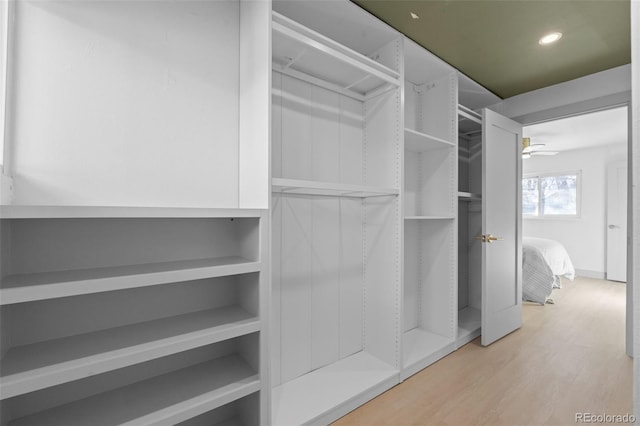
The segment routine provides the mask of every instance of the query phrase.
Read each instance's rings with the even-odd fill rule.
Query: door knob
[[[611,224],[607,226],[609,227],[607,228],[611,229],[620,228],[618,227],[620,226]]]
[[[491,234],[483,234],[475,237],[476,240],[481,240],[479,241],[490,243],[494,241],[504,240],[501,238],[494,236]]]

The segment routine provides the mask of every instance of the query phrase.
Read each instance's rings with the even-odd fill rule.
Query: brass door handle
[[[476,240],[481,240],[479,241],[490,243],[494,241],[504,240],[501,238],[494,236],[490,234],[483,234],[475,237]]]

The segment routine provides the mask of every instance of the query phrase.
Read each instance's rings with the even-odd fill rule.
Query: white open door
[[[521,183],[522,177],[521,156],[522,125],[485,108],[483,115],[482,159],[483,163],[482,200],[482,235],[478,236],[482,241],[482,302],[481,319],[482,335],[481,342],[485,347],[522,326],[522,265],[521,242]]]

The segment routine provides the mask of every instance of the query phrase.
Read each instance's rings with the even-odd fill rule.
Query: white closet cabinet
[[[403,363],[402,377],[406,378],[454,350],[456,335],[455,299],[456,291],[456,234],[457,141],[456,137],[457,75],[450,67],[410,40],[405,40],[404,52],[405,56],[404,114],[405,118],[404,141],[404,236]]]
[[[2,206],[0,220],[1,267],[0,306],[2,347],[0,387],[2,426],[46,425],[187,424],[254,425],[267,424],[268,404],[266,343],[267,275],[267,234],[266,211],[250,210]]]
[[[333,3],[329,8],[317,2],[275,2],[273,20],[272,165],[272,328],[270,344],[272,351],[272,425],[327,424],[398,383],[400,366],[400,299],[401,207],[400,203],[402,139],[401,90],[402,48],[398,34],[388,29],[349,2]],[[372,37],[365,39],[347,34],[351,30],[357,34],[366,24]]]
[[[474,237],[482,234],[482,120],[481,116],[460,104],[458,111],[459,180],[458,207],[458,328],[456,347],[462,346],[480,335],[482,290],[481,285],[482,263],[482,242]]]

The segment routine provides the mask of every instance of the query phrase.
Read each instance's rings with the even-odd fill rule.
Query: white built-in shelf
[[[155,285],[247,273],[260,271],[262,263],[237,256],[179,261],[111,267],[10,275],[4,278],[0,290],[0,304],[2,305],[48,299]]]
[[[260,329],[259,319],[241,308],[233,306],[196,312],[63,338],[11,348],[1,361],[0,398],[4,399],[123,367],[255,332]]]
[[[482,125],[482,115],[469,108],[465,107],[464,105],[458,104],[458,116],[465,119],[473,121],[478,124]]]
[[[292,194],[330,196],[364,198],[369,197],[399,195],[399,189],[347,184],[292,179],[272,178],[272,192],[276,192]]]
[[[195,208],[152,207],[102,206],[69,206],[3,205],[0,209],[0,219],[30,219],[53,218],[230,218],[259,217],[264,211],[255,209],[229,209]]]
[[[399,73],[292,20],[273,11],[273,18],[272,63],[275,70],[361,100],[366,99],[367,95],[374,96],[385,90],[399,87],[401,83]]]
[[[259,375],[239,356],[228,356],[192,366],[83,399],[38,413],[17,419],[9,423],[10,426],[45,426],[56,425],[77,426],[127,425],[176,424],[214,409],[260,390]]]
[[[405,128],[404,134],[405,136],[405,149],[414,152],[422,152],[439,149],[448,148],[454,148],[456,145],[452,142],[433,136],[410,129]]]
[[[405,216],[405,220],[452,220],[455,218],[452,216]]]
[[[356,406],[372,398],[398,382],[398,370],[365,352],[359,352],[337,362],[311,372],[274,388],[272,396],[272,425],[283,425],[322,424],[324,416],[347,403],[352,403],[356,402]]]
[[[458,192],[458,199],[461,201],[478,201],[482,199],[481,194],[472,193],[466,192]]]
[[[429,331],[419,328],[415,328],[404,333],[403,341],[404,357],[404,364],[405,368],[410,368],[416,365],[420,369],[440,358],[450,351],[450,347],[452,348],[454,343],[453,339],[445,337]]]
[[[467,138],[472,138],[479,137],[482,132],[482,116],[474,111],[461,105],[458,105],[458,131],[460,136]]]

